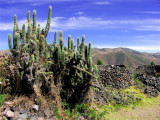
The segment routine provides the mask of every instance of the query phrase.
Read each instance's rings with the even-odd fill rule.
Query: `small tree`
[[[98,60],[97,63],[97,65],[103,65],[103,64],[101,60]]]
[[[152,60],[151,65],[154,66],[155,66],[155,64]]]

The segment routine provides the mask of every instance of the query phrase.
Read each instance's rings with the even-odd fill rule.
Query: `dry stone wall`
[[[150,89],[149,91],[152,91],[156,89],[156,90],[160,91],[160,65],[151,66],[143,65],[145,66],[140,66],[136,69],[137,73],[137,79],[141,81],[146,85],[148,85]]]
[[[131,69],[127,68],[123,65],[101,65],[97,66],[97,67],[99,71],[100,78],[102,83],[105,87],[109,86],[117,89],[123,89],[127,87],[132,85],[133,81],[133,73]]]

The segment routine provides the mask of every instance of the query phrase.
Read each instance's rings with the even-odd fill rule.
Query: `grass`
[[[8,97],[8,95],[6,94],[0,94],[0,106],[2,106],[5,101]]]
[[[137,109],[144,108],[144,110],[147,108],[153,108],[151,107],[159,105],[160,108],[160,94],[158,97],[154,97],[150,98],[148,97],[143,93],[142,93],[140,89],[139,89],[135,86],[131,86],[130,88],[122,90],[121,93],[123,94],[127,93],[133,95],[134,95],[134,97],[141,99],[141,100],[137,102],[132,102],[128,104],[130,105],[125,105],[115,104],[109,103],[108,105],[100,107],[96,106],[100,111],[101,112],[105,111],[109,114],[105,114],[105,119],[114,119],[115,114],[117,118],[121,116],[122,115],[117,113],[120,113],[122,111],[129,112],[127,111],[132,111],[133,109]],[[134,116],[136,120],[140,119],[142,119],[138,117],[140,116]],[[151,114],[150,116],[152,116]],[[120,116],[117,116],[118,115]]]

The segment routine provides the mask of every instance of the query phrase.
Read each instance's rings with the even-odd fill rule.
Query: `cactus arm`
[[[46,26],[44,35],[45,37],[46,38],[48,34],[50,28],[51,18],[52,8],[53,7],[49,6],[48,18]]]

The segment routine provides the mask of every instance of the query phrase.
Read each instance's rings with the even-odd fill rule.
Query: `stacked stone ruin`
[[[153,96],[152,94],[158,94],[157,91],[157,90],[160,91],[160,65],[151,66],[149,65],[142,65],[144,66],[140,66],[136,69],[137,73],[137,79],[141,81],[143,84],[147,85],[147,87],[144,91],[147,93],[151,94]]]
[[[131,69],[127,68],[123,65],[101,65],[97,66],[97,67],[99,71],[100,78],[102,82],[102,84],[106,87],[110,87],[108,86],[118,89],[123,89],[127,87],[132,85],[133,81],[133,73]]]

